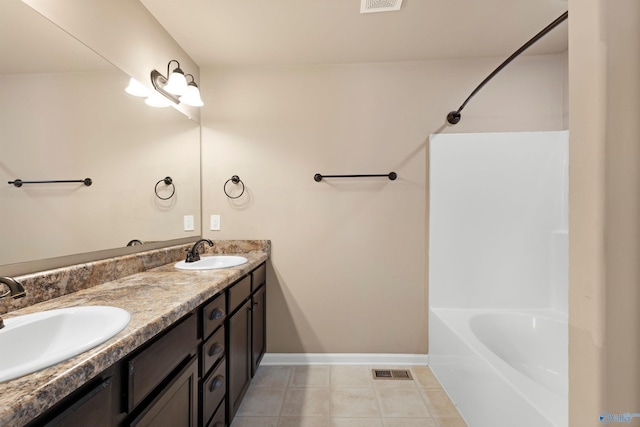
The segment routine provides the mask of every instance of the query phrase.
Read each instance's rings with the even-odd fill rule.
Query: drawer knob
[[[220,375],[217,375],[212,382],[209,387],[209,391],[212,392],[217,389],[224,385],[224,377]]]
[[[214,320],[222,318],[224,316],[224,312],[222,309],[218,308],[217,308],[213,310],[209,317],[210,320]]]
[[[222,343],[216,342],[209,348],[208,356],[213,356],[218,353],[222,352],[224,349],[224,347]]]

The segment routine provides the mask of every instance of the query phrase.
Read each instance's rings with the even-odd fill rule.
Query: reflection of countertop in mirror
[[[0,384],[0,426],[20,426],[30,421],[92,378],[123,358],[137,348],[268,259],[270,250],[270,241],[263,241],[264,247],[244,253],[241,241],[233,242],[216,242],[218,247],[217,253],[241,254],[248,259],[247,263],[240,266],[225,269],[200,271],[182,271],[174,268],[175,259],[165,265],[108,282],[7,313],[4,318],[40,311],[80,305],[108,305],[122,308],[130,312],[131,320],[126,328],[107,342],[66,361],[32,374]]]

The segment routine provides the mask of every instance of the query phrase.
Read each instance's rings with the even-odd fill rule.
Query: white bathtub
[[[430,309],[430,336],[429,363],[434,373],[458,408],[470,427],[564,427],[568,425],[568,331],[566,315],[551,311],[525,311],[454,309]]]

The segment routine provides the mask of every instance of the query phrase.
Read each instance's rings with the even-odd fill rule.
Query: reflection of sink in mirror
[[[207,257],[202,257],[201,260],[189,263],[182,261],[175,264],[175,268],[186,270],[201,270],[218,269],[232,267],[244,264],[248,261],[247,258],[240,256],[209,256]]]
[[[45,368],[75,356],[108,340],[126,327],[130,320],[130,313],[117,307],[99,306],[78,306],[68,308],[45,311],[4,319],[4,328],[0,329],[0,382],[10,380]]]

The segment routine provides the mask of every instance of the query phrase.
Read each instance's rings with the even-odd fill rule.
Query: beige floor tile
[[[417,387],[416,383],[412,380],[373,380],[374,388],[379,389],[391,389],[389,388],[398,389],[416,389]]]
[[[442,389],[420,389],[420,392],[429,411],[433,417],[439,417],[444,418],[448,417],[459,418],[460,416],[456,408]]]
[[[332,422],[331,427],[381,427],[383,426],[381,418],[335,418],[334,416],[331,420]]]
[[[360,388],[373,387],[371,370],[365,366],[331,366],[331,388]]]
[[[467,427],[467,425],[462,418],[458,418],[454,417],[455,418],[434,418],[435,424],[436,427]]]
[[[330,393],[329,389],[319,388],[320,389],[306,388],[289,388],[286,393],[282,407],[281,416],[306,417],[330,417]]]
[[[377,388],[375,389],[379,402],[382,416],[386,418],[422,418],[431,417],[427,409],[418,389],[390,388]]]
[[[236,416],[233,421],[231,427],[278,427],[278,417],[248,417]]]
[[[384,427],[436,427],[436,424],[432,418],[383,418]]]
[[[330,383],[330,366],[294,366],[292,370],[291,377],[289,383],[289,387],[329,387]]]
[[[411,368],[414,380],[419,388],[441,388],[441,386],[432,372],[429,367],[423,366],[415,366]]]
[[[237,413],[238,416],[279,416],[285,396],[286,388],[271,388],[249,387]]]
[[[334,417],[352,418],[359,417],[380,417],[380,412],[375,394],[373,388],[361,388],[359,389],[333,389],[331,392],[331,415]]]
[[[279,422],[278,427],[331,427],[331,423],[330,418],[318,417],[281,417]]]
[[[289,366],[260,366],[251,382],[251,387],[265,387],[286,388],[288,385],[290,377],[293,367]]]

